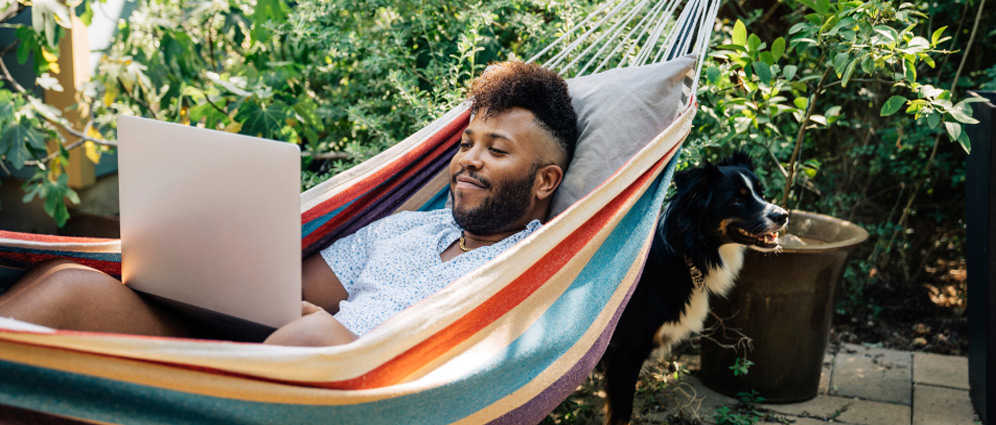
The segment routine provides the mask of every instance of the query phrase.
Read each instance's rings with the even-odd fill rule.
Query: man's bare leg
[[[188,331],[172,314],[143,298],[116,279],[102,272],[65,259],[55,259],[39,263],[20,280],[0,296],[0,316],[60,329],[166,336],[188,336]]]

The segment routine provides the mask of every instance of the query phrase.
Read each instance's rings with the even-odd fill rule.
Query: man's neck
[[[497,233],[481,235],[466,231],[463,232],[464,242],[464,246],[469,249],[473,249],[485,246],[489,246],[523,230],[524,228],[514,230],[498,232]]]

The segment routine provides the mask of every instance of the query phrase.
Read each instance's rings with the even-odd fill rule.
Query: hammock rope
[[[661,204],[677,160],[673,160],[690,129],[695,110],[694,92],[720,0],[613,0],[600,7],[532,58],[568,77],[609,67],[625,67],[692,54],[700,58],[678,116],[605,182],[508,251],[393,318],[351,344],[335,347],[310,348],[52,330],[0,317],[0,404],[98,422],[168,423],[254,423],[332,421],[339,423],[538,423],[589,375],[605,348],[644,264]],[[398,211],[442,208],[448,184],[446,166],[471,115],[465,102],[386,151],[302,193],[302,256],[306,256],[373,221]],[[120,241],[35,235],[0,231],[0,289],[11,283],[34,263],[56,257],[70,258],[113,275],[120,275]]]

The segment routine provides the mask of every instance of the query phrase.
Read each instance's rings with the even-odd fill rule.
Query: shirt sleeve
[[[369,257],[370,249],[374,242],[371,237],[373,230],[380,222],[374,222],[358,230],[352,234],[341,238],[319,252],[350,296],[353,294],[354,283],[366,265]]]

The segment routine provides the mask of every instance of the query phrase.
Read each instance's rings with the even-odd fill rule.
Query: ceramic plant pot
[[[746,358],[754,363],[746,375],[735,376],[730,368],[738,357],[744,357],[744,351],[724,347],[704,337],[701,344],[701,378],[704,384],[715,391],[735,397],[738,392],[756,390],[770,403],[787,403],[808,400],[817,395],[833,312],[834,295],[851,251],[867,239],[868,233],[857,225],[828,216],[799,211],[791,211],[788,232],[806,241],[807,245],[784,245],[781,254],[763,254],[749,250],[735,287],[727,299],[711,299],[713,312],[723,320],[722,327],[709,337],[722,344],[736,345],[741,336],[729,329],[736,329],[752,339],[753,350],[746,353]],[[718,323],[711,316],[706,329]]]

